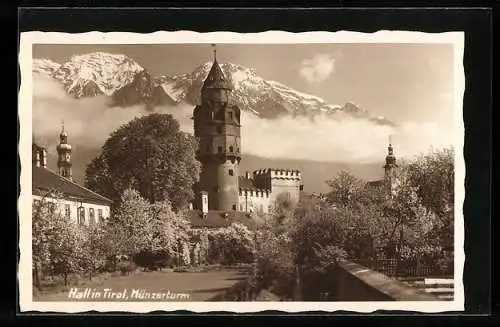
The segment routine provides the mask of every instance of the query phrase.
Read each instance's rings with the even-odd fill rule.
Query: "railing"
[[[441,268],[435,264],[432,265],[425,263],[421,260],[406,261],[395,259],[359,259],[353,261],[368,268],[379,272],[390,277],[448,277],[453,276],[453,266],[446,269]]]

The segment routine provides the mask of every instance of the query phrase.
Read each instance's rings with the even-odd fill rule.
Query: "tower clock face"
[[[69,161],[70,160],[70,156],[71,155],[67,154],[65,155],[65,159]]]

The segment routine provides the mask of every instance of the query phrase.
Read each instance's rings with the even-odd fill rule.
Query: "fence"
[[[377,271],[387,276],[392,277],[447,277],[453,275],[453,266],[444,268],[440,267],[436,264],[428,264],[423,262],[423,260],[415,260],[409,261],[394,259],[361,259],[357,260],[352,260],[355,262],[370,269]]]

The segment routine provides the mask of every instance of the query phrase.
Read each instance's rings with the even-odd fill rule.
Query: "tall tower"
[[[397,171],[398,167],[392,146],[391,137],[389,137],[388,153],[385,159],[385,164],[383,167],[385,171],[384,178],[384,183],[387,190],[389,194],[393,194],[396,186],[397,186]]]
[[[57,147],[58,159],[57,163],[59,175],[68,179],[72,181],[72,168],[71,157],[72,147],[68,144],[67,140],[68,136],[64,129],[64,124],[63,122],[62,130],[60,134],[60,142]]]
[[[208,210],[237,210],[239,189],[238,182],[238,168],[241,157],[240,130],[240,109],[230,101],[231,85],[224,75],[217,61],[215,45],[214,46],[214,58],[213,63],[201,89],[201,103],[195,107],[193,114],[195,136],[199,141],[197,158],[202,164],[199,182],[197,186],[197,193],[204,191],[208,194]]]

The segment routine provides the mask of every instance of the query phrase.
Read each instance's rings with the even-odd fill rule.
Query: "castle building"
[[[232,85],[223,72],[217,61],[215,49],[213,63],[201,89],[201,97],[200,104],[195,107],[193,112],[194,134],[199,140],[197,158],[202,166],[199,181],[195,188],[197,196],[193,205],[194,209],[202,211],[206,217],[211,212],[221,212],[226,215],[235,215],[234,212],[241,212],[249,214],[256,212],[264,214],[270,213],[276,200],[280,194],[294,202],[298,202],[303,185],[300,170],[274,169],[269,168],[257,170],[252,173],[247,172],[244,176],[239,176],[239,166],[242,159],[241,134],[241,109],[231,101]]]
[[[60,143],[57,147],[58,159],[57,164],[58,172],[51,171],[47,166],[47,150],[35,144],[32,145],[32,192],[33,202],[35,205],[43,201],[48,203],[50,209],[65,215],[74,222],[80,225],[90,225],[96,223],[102,222],[110,216],[112,200],[98,194],[72,181],[71,160],[71,147],[67,142],[67,134],[63,129],[60,135]]]

